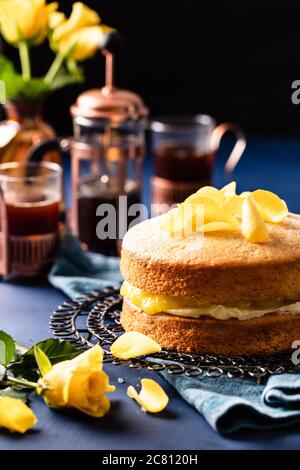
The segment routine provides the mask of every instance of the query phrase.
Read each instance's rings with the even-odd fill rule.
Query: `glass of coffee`
[[[48,269],[55,257],[58,241],[58,235],[60,208],[62,197],[62,170],[60,166],[54,163],[46,162],[33,163],[29,162],[25,163],[14,162],[0,164],[0,275],[36,275]]]
[[[222,137],[227,131],[232,131],[236,136],[236,143],[225,165],[225,171],[230,174],[238,162],[245,148],[245,138],[243,133],[236,125],[229,123],[224,123],[217,126],[215,121],[210,115],[174,115],[159,118],[151,122],[153,158],[153,177],[151,182],[152,190],[152,203],[160,205],[166,204],[170,205],[180,202],[201,187],[211,185],[216,154]],[[164,211],[163,207],[157,210],[158,213]]]

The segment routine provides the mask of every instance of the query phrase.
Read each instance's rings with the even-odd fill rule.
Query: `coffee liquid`
[[[117,194],[102,193],[88,194],[85,195],[83,190],[83,194],[78,197],[78,219],[79,239],[86,246],[88,250],[111,256],[118,256],[120,253],[120,244],[121,242],[118,231],[119,209],[119,195]],[[112,239],[108,238],[104,239],[99,239],[96,232],[97,224],[101,221],[102,217],[96,215],[97,209],[102,204],[110,204],[115,208],[116,214],[117,239]],[[133,187],[127,194],[127,209],[133,204],[138,204],[141,202],[139,188]],[[136,217],[126,215],[127,223],[127,227]]]
[[[154,152],[154,175],[161,178],[172,181],[177,182],[193,183],[199,181],[199,187],[202,186],[211,184],[211,183],[215,152],[201,152],[191,147],[171,145],[170,146],[166,146]]]
[[[40,235],[57,232],[60,210],[60,201],[39,201],[25,202],[17,201],[15,202],[6,204],[7,217],[8,223],[9,234],[15,236],[21,236]]]

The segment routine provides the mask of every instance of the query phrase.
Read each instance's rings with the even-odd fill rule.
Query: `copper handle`
[[[225,133],[230,131],[235,134],[236,138],[236,142],[226,162],[224,169],[225,173],[228,175],[232,173],[237,165],[245,149],[246,145],[246,139],[244,134],[242,130],[236,125],[232,123],[226,122],[219,125],[213,130],[211,138],[211,148],[214,150],[218,149],[221,140]]]

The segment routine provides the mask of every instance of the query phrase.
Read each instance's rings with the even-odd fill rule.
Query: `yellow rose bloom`
[[[101,347],[97,345],[81,354],[72,360],[64,361],[54,365],[49,372],[44,375],[39,381],[38,393],[42,395],[49,407],[58,408],[62,407],[71,408],[75,408],[90,416],[97,417],[102,417],[109,411],[110,403],[104,393],[114,391],[115,387],[109,385],[109,378],[102,369],[103,353]]]
[[[100,24],[101,20],[99,16],[96,12],[80,2],[75,2],[69,19],[66,19],[63,13],[57,12],[53,12],[50,17],[51,41],[51,46],[55,51],[66,55],[70,58],[76,61],[82,61],[92,56],[100,46],[105,33],[113,30],[107,26]]]
[[[92,26],[90,27],[85,27],[80,30],[75,32],[71,35],[65,40],[61,40],[59,45],[62,52],[70,50],[70,54],[69,57],[77,61],[82,61],[90,57],[100,48],[104,35],[103,30],[101,26]]]
[[[3,427],[13,432],[25,433],[25,432],[33,427],[37,423],[37,419],[31,409],[24,403],[21,400],[9,397],[0,397],[0,427]]]
[[[101,20],[98,14],[93,10],[84,4],[80,2],[75,2],[73,5],[71,14],[69,19],[59,24],[53,33],[53,41],[58,43],[62,40],[66,40],[70,35],[79,30],[85,27],[99,25]]]
[[[59,5],[55,2],[51,3],[47,5],[45,0],[0,0],[0,20],[1,32],[6,40],[11,44],[16,45],[20,42],[25,41],[35,45],[40,44],[46,37],[48,30],[48,22],[50,13],[56,10]]]
[[[49,28],[50,30],[54,30],[56,28],[66,20],[65,16],[63,12],[55,11],[53,11],[49,16]]]

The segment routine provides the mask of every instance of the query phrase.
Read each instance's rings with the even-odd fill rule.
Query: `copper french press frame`
[[[88,143],[80,142],[80,137],[77,141],[76,130],[74,133],[74,138],[70,141],[71,161],[72,209],[70,213],[70,223],[72,231],[79,238],[78,190],[80,182],[80,166],[81,162],[90,162],[95,169],[95,174],[99,169],[99,165],[105,166],[105,145],[108,149],[112,140],[113,124],[118,125],[127,120],[137,120],[141,118],[147,118],[149,111],[139,96],[128,90],[119,89],[114,86],[114,53],[104,48],[101,53],[105,56],[105,85],[99,89],[89,90],[78,97],[77,101],[71,108],[71,114],[74,120],[79,120],[107,120],[107,124],[104,129],[102,147],[100,144],[96,146]],[[132,160],[136,160],[136,179],[137,184],[141,189],[142,185],[143,163],[144,158],[136,159],[136,147],[128,147],[128,155],[124,155],[119,160],[119,173],[118,177],[120,190],[120,195],[125,194],[125,185],[127,166],[127,160]],[[145,156],[145,145],[143,140],[139,147],[139,155]]]

